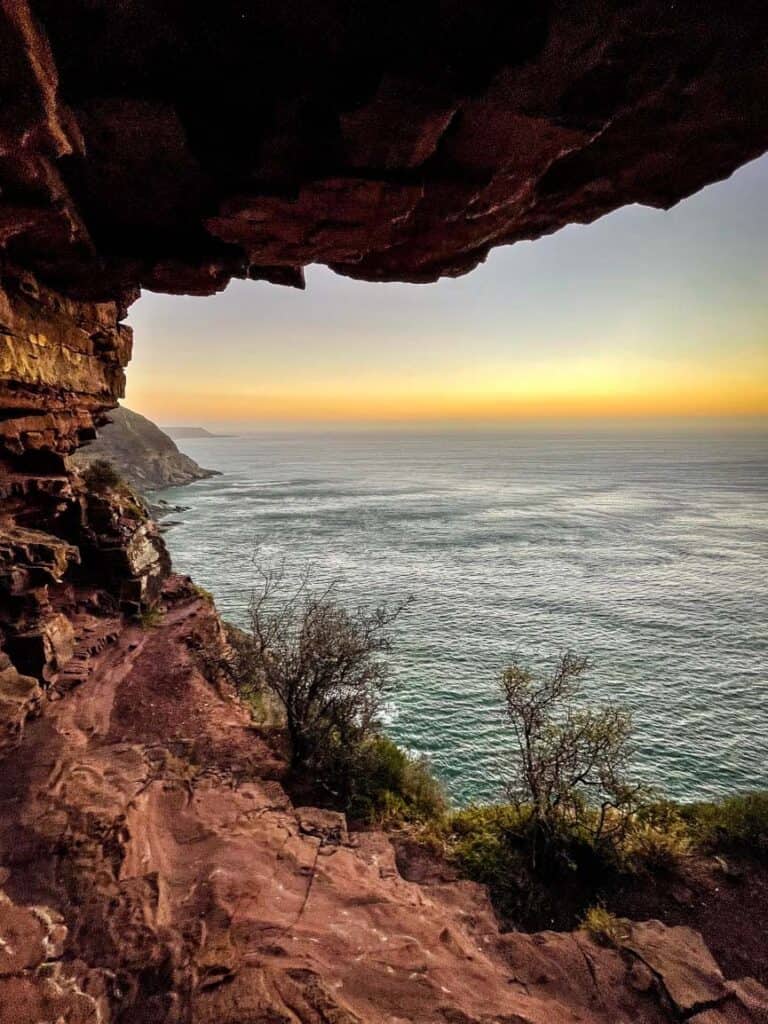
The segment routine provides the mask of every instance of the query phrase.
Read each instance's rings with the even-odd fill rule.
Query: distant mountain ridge
[[[214,437],[221,436],[212,433],[204,428],[196,426],[171,426],[167,427],[157,428],[162,431],[169,437],[175,439],[181,439],[205,437]]]
[[[111,422],[99,429],[97,439],[80,449],[73,457],[75,464],[83,468],[98,458],[108,460],[131,486],[141,494],[173,486],[183,485],[218,474],[217,470],[210,470],[199,466],[193,459],[179,451],[173,439],[146,417],[124,407],[119,407],[109,413]]]

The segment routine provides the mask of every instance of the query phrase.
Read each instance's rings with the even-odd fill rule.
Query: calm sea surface
[[[584,691],[587,703],[617,702],[632,710],[636,726],[636,772],[677,798],[703,798],[742,788],[768,787],[768,440],[765,435],[658,435],[372,434],[279,434],[182,441],[180,447],[202,464],[224,474],[162,496],[190,507],[166,536],[176,567],[213,592],[223,616],[241,622],[254,579],[253,558],[281,560],[297,575],[310,562],[318,583],[338,577],[341,597],[355,603],[414,595],[415,601],[398,625],[394,664],[399,686],[387,727],[397,741],[428,756],[457,803],[498,796],[508,741],[499,711],[497,674],[512,655],[546,667],[567,647],[589,656],[595,664]]]

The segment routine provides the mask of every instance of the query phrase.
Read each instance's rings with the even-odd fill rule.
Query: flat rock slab
[[[698,1007],[706,1007],[723,999],[727,994],[725,980],[719,967],[712,956],[699,933],[685,927],[668,928],[658,920],[632,925],[630,938],[622,945],[649,967],[659,980],[679,1013],[687,1016]]]

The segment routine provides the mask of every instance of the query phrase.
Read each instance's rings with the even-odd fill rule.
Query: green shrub
[[[581,906],[606,897],[628,872],[655,874],[677,870],[698,850],[734,850],[768,856],[768,791],[730,797],[718,802],[681,805],[668,801],[651,802],[629,817],[624,816],[622,830],[608,829],[596,840],[593,821],[562,815],[555,819],[544,847],[531,809],[524,805],[485,805],[470,807],[451,816],[444,827],[443,838],[447,856],[462,875],[488,886],[495,908],[515,926],[548,927],[555,917],[568,926],[562,915],[578,914]],[[599,915],[609,913],[602,906],[590,908],[583,925],[596,936],[600,933]],[[538,843],[538,858],[530,856],[533,843]],[[609,934],[607,927],[601,928],[605,937]],[[597,813],[593,808],[583,813]]]
[[[531,822],[530,813],[509,805],[476,805],[461,811],[452,816],[449,823],[449,840],[452,860],[466,875],[474,880],[490,886],[493,891],[500,892],[509,879],[512,868],[516,872],[520,864],[520,848],[529,832]]]
[[[730,796],[716,802],[702,802],[680,806],[680,814],[693,841],[702,846],[713,849],[726,848],[742,849],[768,859],[768,790]]]
[[[105,459],[94,459],[87,467],[83,473],[83,477],[89,490],[98,493],[102,493],[108,490],[119,488],[123,483],[122,479],[112,463]]]
[[[392,650],[392,627],[409,602],[348,609],[335,599],[332,584],[313,592],[308,571],[295,584],[286,577],[284,564],[275,568],[257,567],[262,583],[254,590],[248,610],[249,628],[242,646],[242,671],[257,677],[283,707],[291,768],[296,774],[321,781],[330,776],[337,780],[332,788],[347,792],[349,754],[359,752],[377,733],[381,712],[393,686],[385,655]]]
[[[164,618],[164,611],[156,605],[142,610],[140,617],[141,624],[144,629],[149,629],[158,627],[162,622]]]
[[[211,592],[198,584],[192,583],[191,588],[196,595],[197,596],[209,604],[214,606],[214,598]]]
[[[681,815],[679,806],[670,801],[662,800],[646,804],[631,820],[617,847],[616,853],[619,866],[632,872],[642,872],[671,871],[680,866],[693,851],[694,845],[687,825]]]
[[[536,822],[530,809],[507,804],[473,805],[452,815],[444,827],[444,847],[448,861],[457,869],[460,875],[487,886],[493,904],[506,926],[530,928],[549,927],[556,913],[552,905],[552,887],[540,879],[541,861],[537,871],[532,868],[531,848],[536,836]]]
[[[365,741],[353,755],[347,769],[349,782],[345,804],[350,816],[358,820],[383,824],[394,824],[404,822],[429,822],[445,814],[446,802],[442,788],[432,773],[426,759],[412,757],[386,736],[377,735]]]
[[[325,741],[314,750],[310,765],[296,773],[305,785],[308,780],[317,791],[314,798],[345,811],[352,819],[369,824],[389,825],[433,822],[441,818],[446,808],[445,796],[427,761],[408,754],[380,732],[373,721],[360,729],[353,720],[351,729],[342,715],[329,722],[319,713]],[[258,724],[287,729],[285,701],[278,690],[269,684],[267,666],[274,675],[275,667],[259,648],[258,637],[228,623],[225,627],[229,650],[223,664],[218,649],[213,669],[226,671]],[[339,630],[332,629],[327,638],[328,650],[323,647],[311,663],[319,673],[331,661],[330,679],[338,669],[336,656],[340,647]],[[358,638],[359,624],[353,623],[354,650],[350,656],[355,671],[360,669],[360,658],[365,659],[370,641],[366,631],[379,625],[376,619],[369,628],[363,621],[364,634]],[[284,662],[295,661],[283,650],[281,656]],[[303,684],[290,692],[303,694]],[[381,672],[381,666],[375,666],[374,676]],[[367,686],[368,675],[361,681]],[[315,651],[316,642],[309,646]]]
[[[501,684],[505,713],[509,723],[514,756],[506,791],[515,805],[528,808],[533,836],[528,846],[533,870],[538,870],[540,857],[547,871],[552,861],[590,850],[613,850],[647,797],[643,785],[629,780],[631,716],[620,708],[585,709],[582,705],[582,678],[589,667],[588,660],[566,651],[549,675],[537,676],[514,660],[502,673]]]
[[[663,829],[648,823],[639,823],[627,833],[620,852],[623,866],[633,871],[671,871],[679,866],[692,852],[693,844],[684,823],[680,821]]]
[[[507,883],[510,865],[526,865],[529,874],[543,879],[552,879],[581,870],[586,872],[615,866],[615,852],[608,842],[598,842],[583,821],[565,817],[554,819],[544,847],[541,842],[541,835],[533,810],[527,805],[494,804],[474,806],[458,813],[450,820],[451,844],[455,860],[477,881],[483,881],[497,889]],[[538,845],[538,855],[535,861],[532,855],[533,844]]]

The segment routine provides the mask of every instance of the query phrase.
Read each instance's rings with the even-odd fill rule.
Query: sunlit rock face
[[[302,287],[302,267],[318,261],[352,277],[422,281],[470,270],[496,245],[532,238],[634,201],[666,207],[768,147],[767,19],[763,2],[520,3],[453,0],[333,3],[321,0],[196,5],[146,0],[0,0],[0,942],[0,1020],[185,1024],[425,1022],[461,1024],[766,1020],[768,995],[753,982],[728,983],[695,932],[636,925],[620,950],[601,949],[583,935],[500,935],[484,891],[468,883],[419,885],[401,878],[386,835],[349,836],[343,819],[292,806],[279,781],[285,766],[257,735],[235,695],[201,669],[200,650],[223,643],[216,613],[188,582],[169,577],[168,553],[140,503],[118,487],[89,488],[68,460],[121,397],[132,335],[122,322],[140,287],[208,295],[238,276]],[[152,630],[137,623],[159,600],[165,613]]]
[[[9,263],[0,264],[0,399],[3,409],[12,411],[14,416],[4,416],[0,428],[3,453],[16,464],[51,468],[64,466],[61,457],[73,451],[84,439],[93,435],[94,419],[114,403],[124,390],[124,368],[131,356],[131,330],[118,321],[126,312],[114,302],[81,302],[40,284],[33,275]]]
[[[32,275],[10,264],[0,265],[0,560],[0,642],[20,672],[47,680],[65,667],[73,652],[73,631],[68,617],[76,601],[72,587],[93,585],[125,611],[136,611],[151,603],[170,567],[164,545],[141,505],[118,493],[90,494],[78,474],[71,472],[67,456],[95,433],[95,427],[124,390],[124,369],[131,352],[131,331],[118,321],[125,311],[114,301],[92,302],[73,299],[40,284]]]

